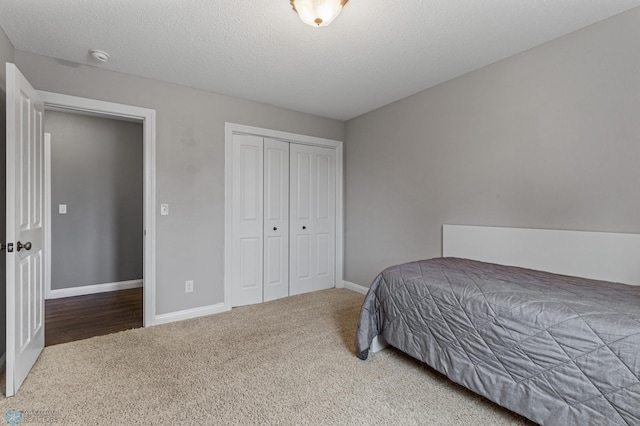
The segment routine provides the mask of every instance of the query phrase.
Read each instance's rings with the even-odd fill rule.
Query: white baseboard
[[[219,304],[185,310],[164,314],[156,315],[152,325],[158,325],[200,317],[225,312],[231,310],[223,303],[219,303]]]
[[[143,287],[143,279],[138,280],[123,281],[119,282],[99,284],[76,287],[61,289],[51,289],[46,296],[46,299],[54,299],[70,297],[93,294]]]
[[[362,286],[348,281],[343,281],[344,287],[345,288],[349,290],[357,292],[363,294],[367,294],[369,290],[369,287]]]
[[[6,366],[6,351],[0,358],[0,371],[4,371]]]

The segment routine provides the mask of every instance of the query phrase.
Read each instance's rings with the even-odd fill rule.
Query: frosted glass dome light
[[[303,22],[311,26],[317,27],[329,25],[340,13],[343,7],[349,0],[290,0],[290,4]]]

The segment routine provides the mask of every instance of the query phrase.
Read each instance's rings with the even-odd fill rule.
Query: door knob
[[[303,226],[302,229],[305,230],[306,230],[306,226]]]
[[[23,248],[28,251],[32,248],[32,246],[31,242],[27,242],[23,244],[19,241],[18,240],[17,247],[17,251],[21,251]]]
[[[273,231],[277,231],[277,227],[273,227]]]

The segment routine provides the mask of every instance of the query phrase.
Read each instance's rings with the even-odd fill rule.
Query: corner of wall
[[[5,63],[8,62],[14,63],[15,59],[15,49],[13,45],[7,36],[4,30],[0,26],[0,65],[1,63],[0,72],[0,88],[5,91],[6,68]]]

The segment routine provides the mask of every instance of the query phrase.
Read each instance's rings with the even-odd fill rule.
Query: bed
[[[640,237],[631,234],[571,233],[541,230],[511,230],[507,228],[451,227],[444,231],[444,257],[412,262],[387,268],[375,279],[364,301],[356,338],[356,353],[365,360],[377,338],[424,362],[450,379],[495,402],[540,424],[561,425],[612,424],[640,425],[640,286],[628,285],[640,283]],[[603,275],[628,284],[623,284],[602,280]],[[514,246],[514,235],[521,240]],[[562,261],[568,252],[570,260]]]

